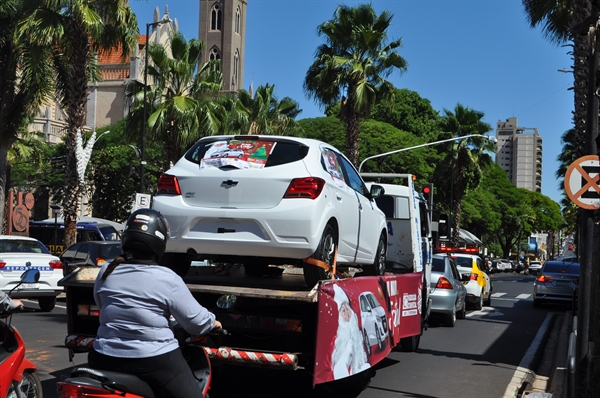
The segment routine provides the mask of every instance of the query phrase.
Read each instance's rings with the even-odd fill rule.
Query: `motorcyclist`
[[[20,306],[24,306],[21,300],[15,299],[11,299],[7,294],[2,291],[0,291],[0,310],[3,311],[8,311],[12,309],[14,309]]]
[[[203,395],[179,347],[169,323],[169,316],[173,316],[186,331],[195,335],[205,334],[221,326],[214,315],[196,301],[182,279],[170,269],[158,265],[158,261],[164,253],[169,234],[168,222],[162,214],[152,209],[140,209],[131,214],[127,222],[122,237],[122,248],[125,254],[118,257],[100,270],[94,286],[94,298],[100,310],[100,324],[93,346],[88,355],[89,366],[93,368],[135,374],[150,385],[157,397],[189,398]]]

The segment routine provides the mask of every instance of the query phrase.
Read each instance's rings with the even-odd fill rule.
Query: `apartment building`
[[[542,180],[542,140],[538,132],[537,128],[523,127],[518,125],[518,121],[516,117],[512,117],[505,120],[497,122],[496,136],[497,142],[496,162],[501,168],[507,172],[510,181],[520,188],[524,188],[536,192],[541,192]]]

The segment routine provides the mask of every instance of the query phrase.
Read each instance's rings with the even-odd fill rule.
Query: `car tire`
[[[322,261],[329,265],[333,264],[335,254],[337,246],[337,238],[335,230],[331,224],[327,224],[325,228],[320,242],[316,251],[312,256],[312,258]],[[303,266],[304,279],[307,286],[311,288],[317,284],[321,280],[326,280],[331,279],[331,272],[315,265],[305,263]]]
[[[41,311],[48,312],[52,311],[54,308],[57,300],[55,296],[52,296],[48,297],[39,297],[38,299],[38,303]]]
[[[475,304],[475,309],[477,310],[481,310],[483,307],[483,291],[481,291],[478,300]]]
[[[363,266],[363,271],[362,275],[369,276],[381,276],[385,274],[386,256],[386,250],[387,246],[384,234],[382,233],[380,236],[377,248],[375,259],[373,264],[365,266]]]
[[[370,357],[372,353],[371,347],[369,341],[368,335],[366,331],[367,330],[363,330],[363,341],[366,354]]]
[[[456,308],[453,306],[451,314],[446,316],[444,324],[449,327],[454,327],[456,322],[457,318]]]
[[[457,312],[457,319],[465,319],[466,317],[466,304],[463,300],[463,304],[461,310]]]
[[[407,352],[416,352],[418,349],[420,342],[420,335],[416,335],[418,336],[412,336],[400,339],[400,344],[402,351]]]
[[[493,289],[493,284],[492,286],[490,281],[490,291],[489,291],[487,299],[486,298],[483,302],[483,306],[491,306],[491,297]]]
[[[158,263],[174,271],[178,275],[182,278],[186,276],[191,266],[191,260],[187,254],[183,253],[164,253],[162,257]]]

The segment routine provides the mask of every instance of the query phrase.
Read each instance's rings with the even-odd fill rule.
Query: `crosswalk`
[[[528,299],[533,295],[531,294],[520,294],[516,296],[512,297],[506,295],[508,294],[504,292],[495,292],[497,293],[492,293],[492,298],[498,298],[502,299],[517,300]]]

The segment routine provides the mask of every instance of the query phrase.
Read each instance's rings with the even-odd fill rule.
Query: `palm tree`
[[[288,97],[284,97],[280,102],[274,94],[275,85],[267,85],[258,87],[256,93],[252,94],[245,90],[239,90],[238,95],[238,99],[246,114],[245,123],[242,127],[242,134],[259,135],[259,134],[276,135],[289,135],[297,126],[295,119],[302,111],[299,107],[299,103]]]
[[[186,40],[182,33],[174,33],[167,47],[159,43],[151,43],[148,48],[149,62],[147,72],[150,80],[155,84],[149,88],[147,95],[148,101],[146,105],[150,111],[147,123],[149,138],[165,143],[167,154],[163,168],[168,169],[170,164],[176,162],[187,147],[203,136],[217,134],[221,128],[224,111],[217,101],[221,95],[220,91],[223,85],[223,78],[216,61],[211,61],[199,65],[205,43],[196,39]],[[142,91],[137,86],[138,82],[134,82],[127,88],[127,95],[133,98],[133,108],[130,118],[128,131],[135,132],[142,130],[130,127],[142,123],[143,97]]]
[[[361,121],[369,116],[374,105],[380,98],[390,95],[393,91],[392,83],[384,79],[395,70],[402,72],[407,69],[407,61],[395,50],[401,46],[401,40],[396,40],[387,44],[387,30],[390,26],[393,15],[387,10],[377,16],[370,3],[355,8],[343,5],[338,7],[334,14],[334,18],[319,25],[317,31],[319,36],[325,36],[326,42],[317,48],[315,60],[306,73],[303,88],[308,97],[313,98],[321,105],[326,107],[336,102],[341,102],[341,110],[340,117],[346,128],[347,153],[350,160],[357,166],[359,158],[359,129]]]
[[[496,145],[483,138],[473,137],[457,141],[452,144],[452,149],[448,155],[451,171],[451,185],[450,189],[452,200],[451,199],[452,223],[453,228],[451,243],[455,248],[458,244],[460,233],[461,203],[463,198],[466,193],[477,188],[482,180],[482,167],[493,162],[492,158],[486,151],[494,151]],[[483,134],[493,130],[490,125],[482,121],[484,114],[459,104],[458,103],[453,111],[444,108],[441,123],[442,131],[449,133],[456,138],[475,134]]]
[[[65,185],[65,194],[63,198],[63,214],[65,222],[65,246],[73,244],[76,236],[76,221],[81,188],[76,165],[76,136],[84,131],[88,90],[88,84],[92,81],[99,79],[96,61],[99,52],[120,48],[124,60],[129,56],[135,44],[138,31],[137,19],[128,5],[128,0],[107,0],[103,1],[89,0],[27,0],[34,11],[21,28],[22,32],[53,50],[53,59],[57,76],[57,95],[62,106],[65,110],[67,127],[64,139],[66,146]]]
[[[51,93],[52,84],[51,75],[51,66],[48,48],[35,42],[32,38],[25,35],[19,35],[18,28],[20,24],[26,16],[28,11],[25,0],[7,0],[0,3],[0,124],[1,128],[0,141],[0,220],[4,219],[4,215],[6,192],[6,184],[9,177],[7,159],[11,148],[25,130],[27,123],[41,104]],[[4,225],[0,222],[0,233]]]

